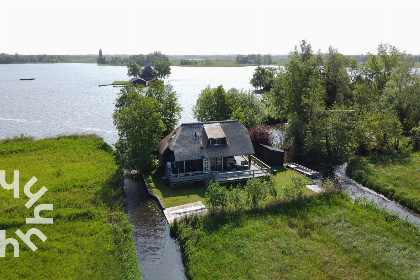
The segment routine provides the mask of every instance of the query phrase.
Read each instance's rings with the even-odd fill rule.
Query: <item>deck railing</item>
[[[251,156],[251,162],[255,164],[254,165],[258,166],[261,170],[267,170],[269,172],[271,171],[271,167],[262,161],[255,157],[256,156],[251,155],[250,158]]]
[[[251,156],[251,164],[249,165],[249,169],[245,170],[237,171],[201,171],[189,172],[177,174],[178,173],[172,173],[166,166],[165,175],[168,177],[171,188],[174,184],[181,183],[192,181],[204,181],[206,188],[209,181],[212,180],[219,182],[223,182],[236,181],[247,179],[255,177],[262,177],[271,174],[271,168],[266,164],[260,160],[253,156]],[[252,168],[252,164],[258,168]]]

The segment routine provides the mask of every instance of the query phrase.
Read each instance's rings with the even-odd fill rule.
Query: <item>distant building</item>
[[[134,85],[140,85],[147,86],[147,81],[142,78],[138,77],[136,77],[131,79],[130,78],[130,83]]]
[[[155,78],[153,74],[153,70],[152,66],[148,65],[147,66],[143,68],[142,73],[140,76],[140,78],[144,79],[146,81],[151,81],[155,79]]]
[[[142,74],[138,77],[132,78],[130,81],[131,84],[135,85],[139,85],[148,86],[148,83],[154,81],[155,79],[155,77],[153,75],[153,70],[152,66],[148,65],[149,66],[144,67],[142,71]]]

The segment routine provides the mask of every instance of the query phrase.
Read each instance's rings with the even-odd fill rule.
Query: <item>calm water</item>
[[[179,280],[186,279],[180,251],[178,243],[173,240],[170,236],[169,226],[163,213],[158,206],[156,201],[150,198],[143,185],[128,178],[124,180],[124,187],[129,221],[133,224],[133,236],[140,268],[143,279],[154,279],[158,280],[175,279]]]
[[[120,90],[111,86],[99,88],[99,84],[108,84],[116,80],[128,80],[127,68],[123,66],[99,66],[92,64],[26,64],[22,65],[0,65],[0,139],[23,134],[39,138],[76,133],[95,133],[103,137],[107,143],[113,144],[119,139],[112,120],[115,100]],[[166,219],[155,201],[150,198],[141,185],[129,179],[125,179],[125,188],[128,217],[133,226],[133,236],[143,279],[186,279],[178,244],[170,236]],[[208,86],[215,87],[222,84],[226,89],[235,88],[247,90],[251,89],[249,83],[255,67],[227,68],[193,68],[173,67],[169,80],[178,94],[183,111],[180,123],[193,121],[192,108],[201,92]],[[33,81],[20,81],[20,78],[37,78]]]
[[[98,66],[94,64],[21,64],[19,65],[0,65],[0,139],[23,134],[41,138],[76,133],[95,133],[103,137],[107,143],[113,144],[119,139],[112,120],[114,102],[121,88],[107,87],[99,87],[99,84],[109,84],[116,80],[128,80],[126,66]],[[172,73],[168,80],[173,86],[179,96],[179,100],[183,110],[180,123],[193,121],[192,108],[202,90],[208,86],[215,87],[222,84],[227,89],[233,87],[246,90],[252,89],[249,82],[255,68],[251,67],[205,68],[172,67]],[[20,78],[37,78],[33,81],[20,81]]]

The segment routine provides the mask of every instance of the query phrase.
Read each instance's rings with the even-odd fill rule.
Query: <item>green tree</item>
[[[143,172],[151,168],[154,162],[154,153],[165,127],[162,121],[159,111],[160,106],[158,101],[150,97],[139,94],[135,87],[131,86],[127,86],[121,90],[116,102],[116,107],[113,115],[114,123],[118,131],[119,138],[115,145],[116,153],[116,160],[120,167],[127,169],[134,169]]]
[[[276,71],[276,69],[272,67],[266,67],[258,66],[255,70],[252,78],[250,82],[253,87],[257,89],[263,88],[264,90],[268,91],[272,88]]]
[[[228,201],[238,210],[243,210],[243,209],[245,205],[245,198],[244,191],[243,191],[239,188],[233,188],[232,190],[228,192]]]
[[[350,159],[355,150],[354,139],[353,134],[354,128],[353,111],[347,110],[346,107],[335,104],[331,110],[326,111],[326,116],[321,120],[322,130],[324,135],[326,152],[329,161],[334,164],[339,164]]]
[[[369,54],[366,65],[363,69],[364,74],[368,80],[376,84],[376,85],[380,95],[385,88],[385,86],[391,76],[392,72],[401,60],[403,58],[404,54],[399,51],[397,47],[387,44],[379,44],[377,51],[377,55]]]
[[[276,197],[277,195],[274,185],[272,180],[264,180],[264,178],[252,178],[248,180],[247,180],[245,188],[245,190],[247,194],[248,202],[253,209],[258,208],[259,204],[263,201],[268,198],[269,195]]]
[[[178,101],[178,97],[176,93],[173,89],[172,85],[163,83],[165,82],[158,80],[151,83],[147,89],[142,88],[141,91],[144,91],[145,96],[150,97],[158,101],[160,106],[158,111],[161,115],[162,120],[165,126],[165,129],[162,136],[165,136],[174,130],[180,118],[182,109]]]
[[[130,77],[139,77],[141,75],[142,71],[142,67],[136,63],[131,63],[127,66],[128,70],[128,73],[126,74]]]
[[[207,202],[211,207],[213,212],[217,209],[221,207],[221,208],[225,208],[227,206],[228,200],[228,191],[222,186],[221,186],[219,182],[211,182],[208,187],[205,194]]]
[[[329,52],[326,56],[325,60],[323,64],[324,66],[325,83],[326,95],[325,102],[327,108],[331,108],[334,103],[350,105],[351,100],[350,77],[347,70],[350,64],[348,58],[338,52],[337,50],[330,47]]]
[[[418,126],[413,128],[410,132],[411,135],[410,140],[412,146],[415,151],[420,150],[420,122]]]
[[[315,147],[309,144],[318,144],[314,141],[307,141],[305,147],[305,139],[309,131],[314,139],[319,139],[319,135],[313,134],[319,131],[315,129],[317,126],[317,121],[323,116],[325,109],[325,91],[323,77],[320,68],[320,55],[315,56],[312,51],[311,46],[303,40],[298,48],[291,54],[289,62],[285,66],[285,70],[278,75],[277,79],[268,99],[272,104],[268,106],[272,108],[278,104],[282,106],[274,112],[279,116],[287,119],[289,123],[286,132],[287,137],[292,144],[292,153],[296,156],[301,156],[305,155],[305,151],[313,151]]]
[[[196,104],[193,109],[194,117],[199,121],[218,121],[227,120],[231,118],[232,112],[231,107],[229,103],[229,98],[227,94],[223,88],[223,85],[213,89],[209,87],[202,91],[197,100]]]
[[[106,64],[106,58],[103,56],[101,48],[99,51],[99,55],[97,59],[97,63],[100,64]]]
[[[171,70],[170,63],[166,61],[162,60],[159,60],[154,63],[154,71],[153,75],[158,78],[161,79],[168,77],[171,73]]]
[[[240,92],[236,89],[232,88],[227,92],[232,113],[230,119],[235,119],[241,122],[245,127],[249,128],[255,125],[260,125],[264,123],[267,118],[265,107],[261,100],[256,97],[255,95],[250,92],[246,92],[240,91]]]
[[[417,72],[413,73],[414,63],[411,57],[405,57],[397,64],[385,86],[384,91],[380,98],[380,104],[382,109],[391,108],[398,116],[399,120],[403,125],[404,131],[408,132],[417,125],[420,120],[420,79]]]

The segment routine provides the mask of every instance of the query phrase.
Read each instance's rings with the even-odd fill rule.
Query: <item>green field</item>
[[[0,279],[140,279],[131,231],[123,205],[122,182],[112,155],[112,150],[102,139],[95,136],[68,136],[34,141],[30,139],[18,139],[0,142],[0,170],[6,170],[6,182],[10,184],[13,179],[13,170],[19,170],[19,198],[13,198],[13,191],[0,188],[0,230],[6,230],[6,238],[15,238],[20,243],[20,258],[13,258],[13,245],[7,245],[6,257],[0,259]],[[53,217],[53,224],[26,225],[26,218],[34,217],[34,207],[42,203],[53,204],[53,211],[41,211],[41,217]],[[34,194],[44,185],[48,190],[29,210],[24,205],[29,200],[24,193],[24,186],[34,176],[38,179],[31,189]],[[47,238],[44,243],[35,235],[30,239],[39,248],[33,252],[15,233],[18,228],[25,234],[31,228],[38,228]]]
[[[420,152],[414,153],[409,153],[393,155],[389,155],[373,156],[369,158],[359,157],[352,160],[347,168],[347,175],[366,186],[387,196],[420,213]]]
[[[194,185],[182,185],[177,189],[171,189],[170,187],[163,184],[162,173],[157,170],[146,176],[146,180],[150,187],[152,192],[159,197],[166,208],[177,206],[199,201],[208,206],[206,201],[205,194],[206,190],[203,183],[199,182]],[[289,169],[282,166],[276,166],[272,168],[278,172],[275,176],[276,189],[279,196],[278,198],[270,197],[265,201],[264,205],[277,200],[283,196],[282,187],[290,183],[293,177],[301,176]],[[313,192],[308,189],[304,189],[304,194],[309,194]],[[305,178],[305,183],[310,184],[309,180]]]
[[[244,214],[227,213],[198,218],[174,225],[172,229],[176,234],[183,250],[189,275],[193,279],[419,279],[420,271],[420,229],[393,216],[369,203],[367,205],[353,204],[350,199],[344,195],[332,193],[269,207],[262,211],[245,212]]]

